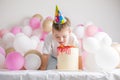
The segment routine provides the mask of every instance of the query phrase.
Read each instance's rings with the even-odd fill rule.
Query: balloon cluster
[[[80,48],[83,54],[82,57],[83,55],[83,59],[84,69],[88,71],[104,71],[111,70],[116,68],[120,62],[120,56],[116,50],[112,47],[112,40],[108,34],[104,32],[103,31],[103,30],[97,27],[93,24],[87,24],[85,25],[81,24],[77,26],[73,29],[73,31],[76,35],[78,39],[80,42]]]
[[[52,31],[52,25],[53,19],[49,16],[44,19],[43,18],[40,14],[35,14],[30,18],[26,18],[23,20],[21,25],[14,26],[6,29],[1,29],[0,32],[0,68],[3,69],[3,68],[11,70],[29,69],[39,69],[41,65],[41,56],[40,56],[44,42],[44,38],[45,39],[47,34]]]
[[[44,42],[45,39],[47,34],[52,30],[52,25],[53,19],[49,16],[44,19],[43,18],[40,14],[36,14],[29,18],[24,18],[26,19],[21,22],[23,22],[22,24],[18,26],[14,26],[9,29],[1,29],[0,32],[0,69],[18,70],[23,69],[39,69],[41,65],[41,53]],[[116,49],[116,45],[111,45],[113,44],[112,40],[108,34],[104,32],[103,31],[102,29],[97,27],[93,24],[88,24],[86,25],[80,24],[73,28],[73,31],[77,37],[80,43],[80,47],[82,54],[83,52],[82,58],[83,56],[84,69],[88,71],[96,71],[111,70],[117,67],[120,63],[120,57],[119,52],[120,54],[120,48],[118,51],[118,45]]]

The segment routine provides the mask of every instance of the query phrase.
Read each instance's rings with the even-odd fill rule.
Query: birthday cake
[[[77,47],[69,46],[59,46],[57,49],[58,54],[57,57],[57,69],[60,70],[78,70],[78,61],[79,51]]]

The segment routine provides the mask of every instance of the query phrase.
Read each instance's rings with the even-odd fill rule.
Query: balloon
[[[3,42],[7,44],[12,43],[13,43],[15,36],[11,33],[7,33],[3,35],[2,40]]]
[[[23,26],[29,25],[30,17],[25,17],[21,22],[22,25],[23,23]]]
[[[87,54],[87,52],[83,51],[82,54],[82,59],[83,69],[85,69],[85,61]]]
[[[109,46],[102,46],[100,50],[99,50],[95,56],[95,60],[97,65],[104,70],[111,70],[115,68],[116,68],[119,63],[120,59],[119,55],[115,49]]]
[[[32,28],[29,26],[24,26],[22,29],[22,31],[25,35],[30,36],[31,36],[32,32]]]
[[[6,53],[5,51],[4,48],[0,47],[0,54],[4,55],[5,57]]]
[[[5,60],[5,56],[1,54],[0,55],[0,69],[1,69],[5,68],[4,64]]]
[[[119,43],[115,43],[115,41],[111,46],[118,52],[118,53],[120,57],[120,44]],[[118,64],[117,68],[120,68],[120,62],[119,60],[119,66]]]
[[[44,32],[48,32],[52,31],[52,29],[53,19],[51,17],[47,17],[43,22],[43,30]]]
[[[83,47],[85,51],[92,53],[96,53],[96,51],[100,49],[101,45],[100,47],[100,44],[96,38],[92,37],[88,37],[88,38],[83,39]]]
[[[47,32],[43,32],[40,39],[42,41],[44,41],[48,33]]]
[[[89,54],[89,52],[86,56],[85,63],[85,70],[88,71],[101,71],[103,69],[100,69],[98,65],[96,63],[95,58],[95,54]]]
[[[40,19],[41,22],[43,19],[42,15],[40,14],[35,14],[34,16],[33,14],[33,19],[34,17]]]
[[[3,42],[1,38],[0,41],[0,46],[5,49],[5,45],[6,46]]]
[[[40,41],[38,37],[36,36],[32,36],[31,39],[32,42],[34,47],[38,47],[37,46]]]
[[[112,46],[120,55],[120,44],[118,43],[112,43],[111,47]]]
[[[20,53],[16,52],[12,52],[10,53],[6,56],[5,65],[7,69],[12,70],[19,70],[23,67],[24,63],[24,58]]]
[[[4,51],[6,51],[6,54],[10,53],[15,51],[15,49],[11,47],[12,48],[8,48]]]
[[[37,18],[33,17],[35,18],[31,18],[29,24],[32,29],[36,29],[40,28],[41,24],[41,21]]]
[[[15,36],[16,34],[21,32],[21,28],[18,26],[13,27],[11,30],[11,34],[12,32]]]
[[[42,32],[42,30],[38,29],[34,30],[33,29],[32,35],[35,36],[40,37]]]
[[[25,53],[25,57],[26,56],[30,54],[35,54],[39,56],[41,59],[41,53],[37,50],[29,50],[29,51]]]
[[[40,41],[38,44],[37,48],[35,49],[37,50],[41,52],[42,52],[44,43],[44,41]]]
[[[41,60],[39,56],[35,54],[28,54],[30,55],[26,55],[25,58],[25,66],[24,64],[25,69],[30,70],[36,70],[40,68],[41,64]]]
[[[81,51],[85,50],[83,48],[83,39],[79,39],[79,47],[81,50]]]
[[[17,38],[23,36],[27,36],[23,33],[19,33],[14,37]]]
[[[98,32],[103,32],[103,29],[102,28],[98,28]]]
[[[98,32],[98,28],[95,26],[92,25],[88,26],[85,30],[86,37],[87,36],[93,36]]]
[[[23,56],[27,51],[28,51],[32,49],[36,49],[37,45],[35,47],[35,44],[31,42],[33,41],[28,37],[25,35],[20,35],[22,36],[15,37],[15,39],[13,43],[13,48],[14,46],[15,50],[21,53],[22,53]]]
[[[8,33],[10,31],[7,29],[1,29],[0,32],[0,37],[2,38],[4,34]]]
[[[98,32],[98,33],[94,35],[94,39],[95,37],[102,45],[106,45],[110,46],[112,44],[112,40],[108,34],[104,32]]]
[[[78,39],[80,39],[84,37],[85,30],[84,32],[84,29],[86,29],[82,26],[76,26],[73,30],[73,34],[74,32]]]
[[[5,46],[4,48],[14,47],[13,46],[13,42],[15,37],[16,36],[11,33],[7,33],[3,35],[2,40],[2,41]]]
[[[108,45],[109,47],[112,43],[112,39],[108,36],[104,37],[103,41],[102,39],[103,45]]]

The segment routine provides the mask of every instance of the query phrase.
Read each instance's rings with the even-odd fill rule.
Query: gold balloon
[[[118,53],[120,57],[120,44],[118,43],[114,43],[111,45]],[[119,64],[116,68],[120,68],[120,61]]]
[[[40,21],[44,20],[43,19],[42,15],[40,14],[36,14],[32,16],[35,17],[41,20]]]
[[[53,19],[51,17],[47,17],[43,22],[43,26],[41,27],[43,27],[43,31],[46,32],[51,32],[52,30]]]
[[[8,48],[4,51],[6,51],[6,54],[10,54],[8,53],[15,51],[15,49],[11,47],[12,48]]]
[[[26,52],[24,56],[26,56],[30,54],[35,54],[39,56],[41,59],[41,53],[39,51],[35,50],[28,50],[30,51]]]

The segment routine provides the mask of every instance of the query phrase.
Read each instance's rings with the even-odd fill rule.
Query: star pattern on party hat
[[[55,18],[54,22],[57,24],[63,24],[67,21],[66,20],[59,9],[57,5],[56,6],[55,14]]]

